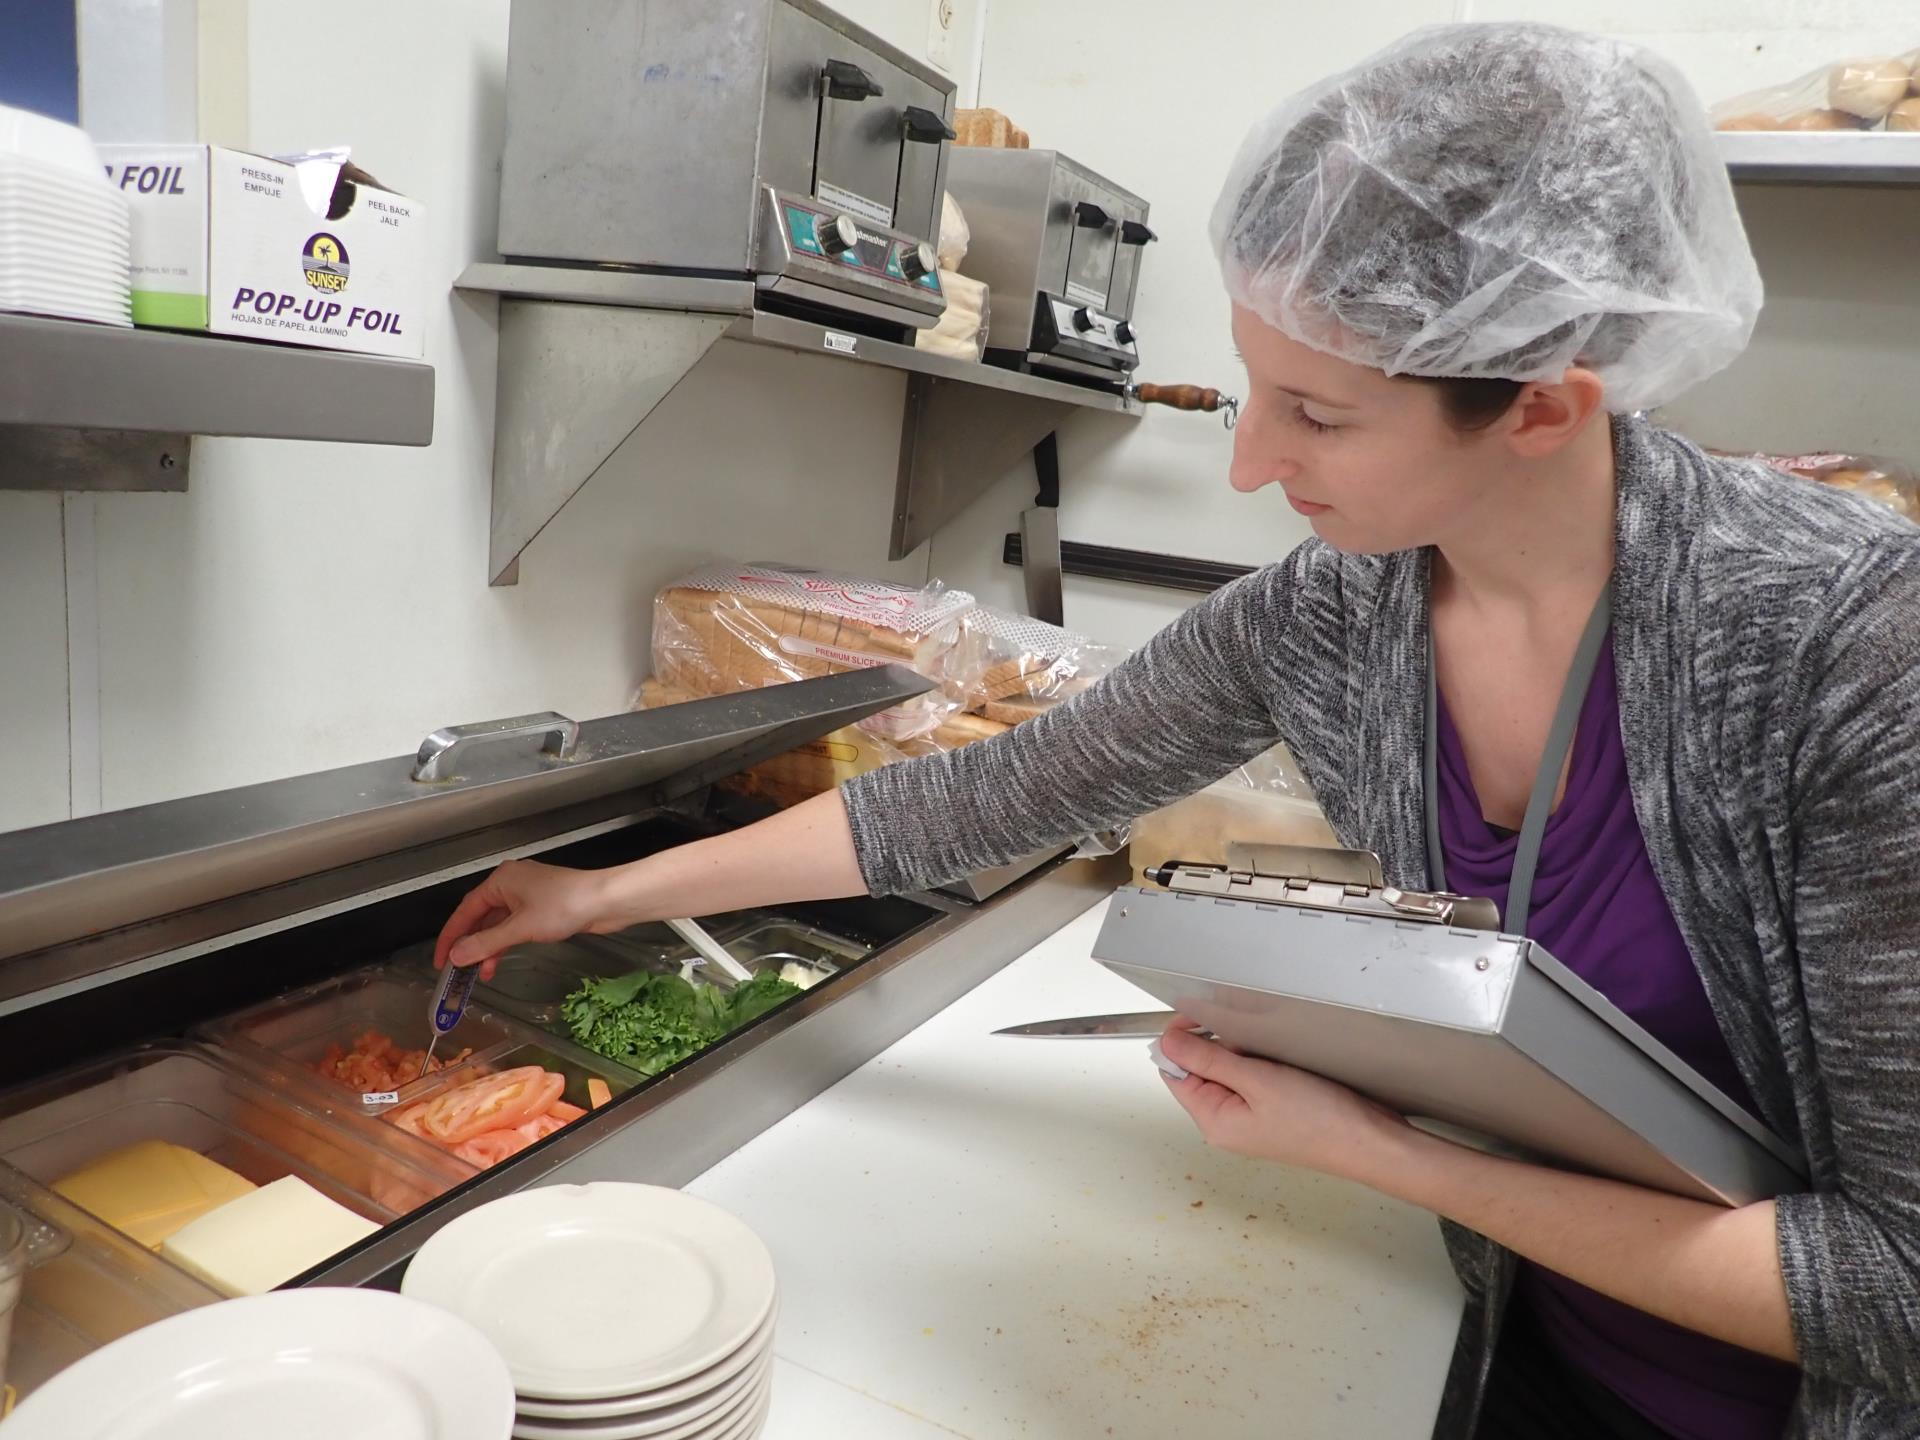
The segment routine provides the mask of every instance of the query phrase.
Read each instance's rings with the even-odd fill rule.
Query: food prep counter
[[[990,1440],[1027,1435],[1073,1440],[1166,1436],[1267,1440],[1277,1435],[1424,1437],[1434,1423],[1462,1301],[1432,1215],[1344,1181],[1208,1149],[1164,1087],[1140,1040],[1022,1039],[993,1035],[998,1028],[1046,1018],[1136,1010],[1151,1002],[1089,957],[1106,906],[1095,907],[689,1184],[686,1190],[740,1215],[770,1246],[782,1281],[773,1406],[764,1440]]]
[[[693,969],[686,947],[662,925],[523,950],[482,986],[424,1077],[433,936],[464,890],[501,859],[532,855],[581,867],[619,863],[752,818],[711,787],[715,779],[912,697],[926,682],[886,668],[574,726],[551,716],[440,733],[412,756],[0,836],[0,1195],[65,1240],[28,1269],[9,1376],[23,1393],[98,1344],[167,1313],[276,1284],[396,1284],[408,1258],[447,1220],[526,1185],[612,1178],[680,1185],[819,1093],[1125,880],[1122,862],[1041,857],[973,893],[851,900],[717,918],[714,929],[757,978],[738,987]],[[633,1025],[586,1024],[578,998],[607,980],[691,1014],[670,1044]]]

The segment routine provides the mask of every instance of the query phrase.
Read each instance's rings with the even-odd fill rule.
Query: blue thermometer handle
[[[458,967],[449,964],[444,971],[430,1011],[430,1022],[436,1035],[443,1035],[451,1031],[461,1020],[478,977],[478,966]]]

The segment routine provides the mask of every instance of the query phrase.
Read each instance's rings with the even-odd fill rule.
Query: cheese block
[[[323,1195],[298,1177],[287,1176],[211,1211],[171,1235],[160,1248],[164,1257],[227,1296],[261,1295],[381,1228]]]
[[[208,1212],[256,1189],[251,1182],[191,1149],[160,1140],[148,1140],[106,1154],[54,1183],[54,1191],[149,1248],[157,1248],[171,1235]]]

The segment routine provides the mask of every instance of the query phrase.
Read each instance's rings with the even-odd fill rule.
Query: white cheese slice
[[[298,1177],[287,1176],[220,1206],[169,1236],[161,1245],[161,1255],[229,1297],[262,1294],[377,1230],[379,1226],[326,1197]]]

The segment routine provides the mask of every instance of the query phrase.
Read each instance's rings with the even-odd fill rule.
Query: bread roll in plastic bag
[[[941,280],[947,306],[934,326],[917,330],[914,341],[916,348],[966,361],[980,361],[984,352],[990,320],[990,289],[985,283],[960,274],[942,271]]]
[[[1784,85],[1749,92],[1716,105],[1710,115],[1716,128],[1725,131],[1829,131],[1910,129],[1916,107],[1907,103],[1920,93],[1920,49],[1904,55],[1846,59],[1819,69]]]

